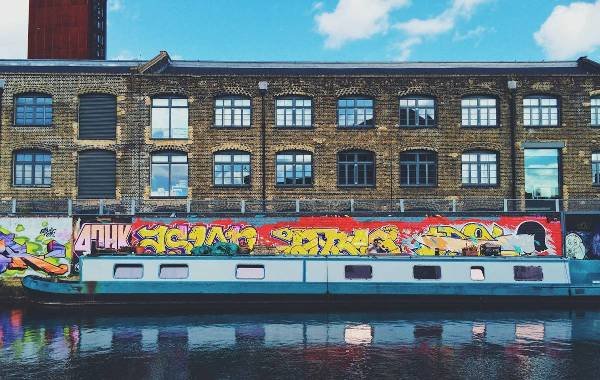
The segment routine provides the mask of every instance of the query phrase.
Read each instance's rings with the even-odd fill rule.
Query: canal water
[[[0,310],[0,379],[93,378],[171,379],[186,378],[206,379],[217,378],[248,379],[344,378],[485,379],[535,379],[600,378],[600,311],[587,310],[567,311],[467,311],[463,312],[423,311],[355,313],[241,314],[172,313],[90,312],[30,310],[6,307]]]

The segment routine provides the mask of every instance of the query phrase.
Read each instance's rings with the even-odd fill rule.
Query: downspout
[[[261,195],[262,212],[266,214],[266,109],[265,98],[268,88],[268,82],[264,81],[260,81],[258,85],[261,97],[261,172],[261,189],[262,197]]]
[[[511,158],[511,199],[516,200],[517,198],[517,179],[516,156],[516,94],[517,82],[513,80],[508,81],[509,94],[509,98],[510,128],[510,136]]]

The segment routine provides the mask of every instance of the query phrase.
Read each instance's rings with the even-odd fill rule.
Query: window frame
[[[438,186],[438,155],[436,151],[423,149],[416,149],[414,150],[407,150],[400,153],[399,160],[399,166],[400,164],[399,173],[400,187],[413,188],[434,188]],[[422,154],[425,153],[434,154],[434,159],[433,164],[435,168],[435,173],[432,184],[404,184],[402,181],[402,169],[403,165],[402,156],[404,154]],[[419,160],[415,161],[411,161],[410,163],[416,163],[417,167],[416,169],[417,177],[419,176],[419,165],[420,161]],[[403,161],[407,163],[409,161]]]
[[[500,186],[500,164],[499,153],[496,151],[481,149],[482,150],[476,149],[478,150],[473,150],[463,151],[461,154],[461,174],[460,178],[462,187],[485,188],[492,188]],[[482,162],[480,158],[481,154],[494,154],[496,158],[495,162],[496,168],[496,183],[481,183],[481,166]],[[477,171],[478,183],[475,184],[470,182],[466,183],[463,182],[462,167],[465,163],[462,157],[465,154],[477,154]],[[470,173],[470,167],[469,170],[469,179],[471,178]],[[471,164],[474,163],[470,161],[466,164]]]
[[[469,95],[462,96],[460,100],[461,104],[461,128],[500,128],[500,101],[497,95],[483,94],[471,94]],[[469,124],[464,124],[462,115],[465,108],[468,109],[475,109],[477,113],[477,124],[473,125]],[[489,124],[485,125],[481,124],[481,110],[485,108],[488,110],[488,116],[487,120],[489,121],[489,110],[494,108],[495,112],[495,124],[491,125]],[[462,104],[463,100],[470,100],[477,99],[477,106],[465,106]],[[481,100],[495,100],[495,106],[481,106]]]
[[[51,94],[40,92],[25,92],[25,93],[14,94],[13,101],[14,108],[13,113],[13,127],[41,127],[45,128],[54,126],[54,98]],[[44,124],[35,124],[36,117],[32,116],[32,123],[18,123],[18,110],[20,106],[18,102],[20,98],[33,98],[32,104],[28,105],[23,105],[23,107],[33,107],[32,115],[36,114],[36,109],[41,107],[44,111]],[[35,99],[39,98],[43,98],[50,99],[49,104],[36,105]],[[51,112],[49,123],[46,123],[46,109],[49,105]]]
[[[275,184],[277,187],[288,188],[309,188],[314,186],[314,156],[312,152],[303,150],[283,150],[285,151],[280,151],[275,154]],[[297,163],[296,158],[297,155],[309,155],[311,160],[310,163],[311,183],[307,184],[305,183],[301,184],[293,183],[295,184],[278,183],[278,169],[279,165],[293,165],[293,178],[296,178],[296,165],[301,165],[305,166],[307,163]],[[279,162],[279,155],[290,155],[294,156],[292,162]],[[284,180],[286,179],[284,169]],[[306,174],[306,169],[302,171]]]
[[[251,128],[253,124],[253,102],[251,97],[245,95],[228,94],[224,95],[220,95],[214,97],[212,105],[213,109],[213,122],[212,127],[220,129],[238,129]],[[242,112],[241,120],[242,124],[238,126],[232,124],[228,125],[217,125],[217,105],[216,103],[220,100],[249,100],[249,107],[242,106],[237,108],[243,109],[248,108],[249,112],[249,125],[243,125],[243,117],[244,113]],[[218,108],[225,109],[234,109],[237,107],[231,106],[229,107],[221,106]],[[232,111],[232,122],[234,119],[234,111]]]
[[[250,152],[241,150],[222,150],[213,152],[212,157],[212,171],[213,175],[212,182],[212,186],[218,188],[250,188],[252,184],[252,155]],[[229,155],[231,159],[229,162],[223,164],[231,165],[231,166],[235,165],[235,161],[233,160],[233,156],[242,154],[248,156],[248,162],[241,162],[242,165],[248,165],[248,173],[249,179],[248,183],[236,184],[217,184],[216,181],[217,178],[216,173],[216,164],[217,164],[215,159],[216,155]],[[244,179],[243,174],[244,172],[242,168],[242,183]],[[231,170],[231,174],[235,171]],[[234,177],[232,175],[232,182]],[[223,179],[225,178],[223,175]]]
[[[367,150],[345,150],[337,153],[336,164],[337,186],[345,188],[375,188],[377,179],[376,174],[376,155],[374,152]],[[373,174],[372,173],[373,183],[371,184],[345,184],[341,183],[340,178],[339,171],[341,163],[340,158],[340,154],[351,154],[355,155],[368,153],[371,156],[372,160],[371,162]],[[344,161],[345,164],[352,164],[355,166],[353,174],[357,174],[357,165],[367,163],[365,160],[365,162],[359,161],[356,159],[353,161]],[[365,180],[367,177],[365,174]],[[354,177],[357,178],[357,175]]]
[[[276,128],[281,129],[310,129],[314,128],[314,100],[311,96],[297,95],[290,94],[276,97],[274,101],[275,106],[274,123]],[[304,101],[309,100],[311,103],[310,107],[301,107],[302,110],[309,109],[310,111],[310,118],[309,125],[295,125],[296,115],[296,100],[302,100]],[[278,120],[278,108],[288,109],[292,109],[292,117],[293,125],[279,125]],[[282,106],[278,106],[277,102],[280,100],[292,100],[292,107]],[[284,118],[285,120],[285,113]]]
[[[190,127],[189,124],[189,98],[185,96],[181,95],[171,94],[163,94],[159,95],[156,95],[151,98],[150,113],[150,138],[154,140],[188,140],[189,138]],[[153,112],[154,108],[168,109],[169,119],[168,125],[169,135],[168,137],[153,137]],[[172,109],[187,109],[187,137],[172,137],[173,133],[172,122]],[[168,106],[155,106],[154,101],[159,99],[168,100]],[[173,106],[172,103],[173,99],[180,100],[186,100],[186,106]]]
[[[438,102],[436,97],[429,95],[414,94],[412,95],[403,95],[398,98],[398,124],[399,128],[406,129],[413,129],[438,128]],[[428,107],[425,109],[433,109],[434,118],[433,119],[433,124],[421,126],[422,125],[414,125],[402,124],[401,111],[403,108],[407,109],[411,107],[404,107],[400,105],[401,100],[416,100],[418,103],[418,100],[433,100],[433,107]],[[417,106],[414,108],[419,109]]]
[[[189,163],[189,154],[183,151],[167,150],[162,151],[155,151],[150,154],[150,198],[157,199],[186,199],[189,195],[189,177],[190,179],[189,170],[190,170]],[[152,195],[152,190],[153,166],[155,163],[152,159],[156,156],[168,156],[168,162],[157,162],[156,164],[168,164],[168,179],[169,189],[168,187],[169,194],[168,196],[158,195]],[[172,178],[172,165],[182,165],[185,163],[179,162],[172,162],[172,156],[185,156],[186,160],[185,164],[187,167],[187,182],[186,195],[176,196],[178,195],[171,195],[172,186],[171,182]]]
[[[561,113],[562,104],[561,97],[557,95],[551,94],[527,94],[523,96],[521,104],[522,110],[522,117],[521,121],[524,128],[560,128],[561,124],[562,111]],[[539,120],[540,124],[534,125],[532,124],[526,125],[525,120],[525,110],[526,108],[530,109],[535,108],[541,110],[545,108],[552,108],[556,107],[557,111],[556,124],[551,124],[545,125],[541,124],[542,118],[542,112],[540,112],[540,116]],[[556,99],[556,106],[541,106],[541,99]],[[526,106],[524,103],[526,99],[538,99],[540,103],[536,106]],[[532,120],[530,115],[529,121]]]
[[[108,140],[113,141],[117,139],[118,127],[118,103],[117,96],[111,93],[105,92],[86,92],[78,95],[77,112],[77,124],[78,122],[77,131],[77,139],[82,140],[96,141]],[[110,139],[100,138],[95,137],[93,138],[81,138],[81,123],[80,119],[81,111],[81,99],[84,98],[94,96],[100,96],[109,96],[114,98],[115,104],[115,120],[114,131],[115,137]]]
[[[23,188],[52,188],[52,154],[50,150],[34,149],[25,149],[23,150],[14,150],[12,156],[12,187]],[[32,184],[16,184],[17,174],[17,166],[21,162],[21,165],[31,165],[31,174]],[[35,184],[35,171],[37,164],[42,166],[42,184]],[[45,174],[45,167],[50,165],[50,184],[44,184]],[[17,161],[17,156],[20,155],[28,154],[32,155],[31,161]],[[36,155],[47,155],[50,157],[50,161],[36,161]]]
[[[591,127],[600,127],[600,96],[591,96],[590,99],[590,123]],[[596,123],[592,122],[594,121],[594,115],[595,113]],[[596,105],[593,105],[594,101],[598,101]]]
[[[600,150],[596,151],[592,151],[591,159],[592,177],[592,186],[600,187]],[[594,155],[597,155],[597,159],[595,161],[594,159]],[[597,176],[597,182],[596,180],[595,176],[596,178]]]
[[[365,95],[356,94],[356,95],[343,96],[336,99],[336,126],[338,129],[349,130],[356,130],[371,129],[376,127],[376,101],[374,97]],[[340,101],[344,100],[354,100],[355,102],[359,100],[370,100],[372,103],[372,124],[360,125],[356,124],[357,115],[356,111],[357,105],[353,106],[355,119],[355,124],[351,125],[340,125]],[[348,109],[350,107],[343,107],[344,109]],[[344,114],[347,115],[347,113]]]

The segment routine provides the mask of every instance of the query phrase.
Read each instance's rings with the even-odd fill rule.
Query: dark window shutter
[[[116,191],[116,157],[114,152],[102,150],[92,150],[79,152],[78,171],[78,198],[83,199],[114,199]]]
[[[116,97],[112,95],[102,94],[86,94],[79,97],[79,139],[116,139]]]

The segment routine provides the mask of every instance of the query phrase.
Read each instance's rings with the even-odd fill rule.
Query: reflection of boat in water
[[[305,304],[338,303],[354,305],[377,303],[392,306],[457,303],[529,302],[533,300],[562,303],[566,301],[594,301],[600,296],[600,262],[557,258],[413,257],[309,257],[305,258],[257,256],[206,257],[202,256],[86,256],[81,259],[81,281],[65,281],[28,276],[23,279],[23,284],[29,295],[38,302],[48,304],[121,304],[180,303],[211,307],[216,304],[241,304],[296,303]]]

